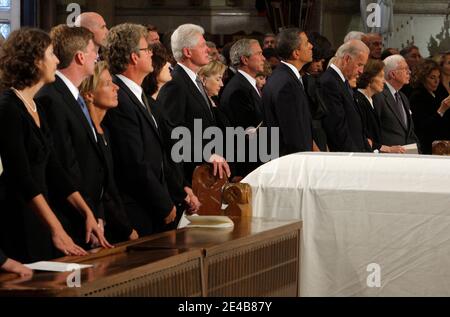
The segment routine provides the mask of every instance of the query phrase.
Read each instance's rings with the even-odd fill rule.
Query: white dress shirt
[[[260,94],[257,88],[256,83],[256,79],[254,78],[250,75],[244,71],[240,69],[237,71],[246,78],[248,82],[252,85],[258,94],[259,96]]]
[[[299,70],[293,65],[284,61],[281,61],[281,63],[282,63],[289,67],[294,73],[298,79],[299,79],[303,86],[304,87],[303,83]]]

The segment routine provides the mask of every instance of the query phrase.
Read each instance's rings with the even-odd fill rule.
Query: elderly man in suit
[[[191,184],[192,178],[192,174],[196,166],[206,161],[213,163],[214,167],[214,174],[218,174],[221,179],[225,175],[230,176],[230,170],[228,165],[224,158],[220,154],[212,153],[210,157],[203,160],[203,151],[207,142],[200,136],[195,133],[195,122],[201,123],[201,135],[207,128],[218,126],[212,109],[212,105],[208,97],[201,81],[197,74],[200,68],[209,63],[208,48],[203,36],[204,32],[203,28],[197,25],[191,24],[183,24],[174,31],[171,37],[171,46],[174,57],[177,63],[172,72],[172,80],[163,86],[158,96],[158,101],[160,104],[162,112],[168,121],[169,128],[184,127],[189,131],[191,140],[189,160],[183,160],[184,175],[187,182]]]
[[[269,78],[263,90],[262,102],[265,122],[270,131],[274,126],[279,128],[280,141],[279,145],[280,155],[285,155],[297,152],[317,150],[312,137],[312,119],[308,100],[299,70],[306,64],[312,61],[312,45],[309,41],[305,32],[297,28],[289,28],[280,32],[277,38],[277,50],[282,60],[280,65],[277,67]]]
[[[418,139],[414,131],[414,125],[411,116],[411,112],[408,98],[400,91],[403,86],[409,83],[410,77],[410,70],[404,58],[399,54],[388,56],[384,61],[385,65],[385,77],[386,83],[383,92],[374,96],[373,100],[375,109],[379,116],[381,124],[381,143],[387,145],[404,145],[416,143],[420,150],[420,146],[418,143]]]
[[[141,86],[143,79],[153,70],[152,61],[152,51],[146,40],[147,32],[146,27],[135,24],[125,23],[112,27],[108,35],[105,50],[106,61],[109,63],[114,83],[119,86],[118,97],[118,107],[113,109],[109,110],[105,118],[105,124],[110,132],[116,179],[125,206],[132,225],[138,232],[140,236],[146,235],[163,230],[166,225],[174,221],[176,216],[176,208],[170,197],[164,173],[164,157],[163,142],[156,119]]]
[[[361,40],[350,40],[339,47],[334,60],[320,78],[320,92],[324,102],[327,106],[328,112],[323,120],[323,124],[327,137],[328,146],[330,151],[343,152],[366,152],[371,150],[370,146],[364,132],[363,126],[358,108],[353,97],[353,91],[349,83],[361,74],[369,56],[369,49]]]
[[[262,50],[258,41],[251,39],[240,39],[232,47],[230,51],[230,57],[233,65],[238,68],[238,72],[228,83],[221,96],[220,103],[220,107],[227,117],[232,127],[242,127],[244,130],[252,127],[255,128],[262,122],[261,97],[258,89],[256,85],[256,76],[258,72],[263,72],[265,59],[262,54]],[[256,162],[249,162],[247,153],[249,149],[247,145],[246,150],[247,157],[245,162],[238,162],[235,164],[236,168],[236,174],[240,176],[245,176],[258,166]]]

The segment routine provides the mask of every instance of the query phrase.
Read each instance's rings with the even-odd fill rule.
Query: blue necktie
[[[97,137],[96,135],[94,126],[91,118],[84,100],[81,95],[79,95],[77,101],[81,108],[83,113],[89,124],[91,128],[94,135],[95,140],[97,141]]]

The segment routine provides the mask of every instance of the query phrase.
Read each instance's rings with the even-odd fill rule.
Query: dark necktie
[[[407,126],[407,118],[406,114],[401,97],[398,92],[395,93],[395,97],[397,108],[397,110],[402,120],[402,121],[406,128]]]
[[[97,138],[94,126],[88,110],[84,100],[81,95],[79,95],[77,101],[81,108],[83,113],[91,128],[95,139],[97,142]]]
[[[345,86],[346,85],[348,91],[349,91],[350,96],[354,97],[353,96],[353,90],[350,85],[347,79],[345,82]]]
[[[144,92],[143,92],[141,96],[143,102],[145,107],[147,110],[154,123],[156,128],[158,128],[157,122],[156,121],[152,113],[152,111],[150,105],[146,96]]]
[[[197,76],[195,81],[200,91],[202,96],[205,101],[208,108],[212,117],[214,118],[211,108],[210,104],[209,99],[206,93],[203,85],[199,77]]]

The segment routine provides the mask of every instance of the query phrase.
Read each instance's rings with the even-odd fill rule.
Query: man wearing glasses
[[[105,118],[105,123],[110,132],[114,162],[116,180],[132,225],[138,232],[140,236],[151,234],[162,230],[164,226],[174,221],[176,216],[176,208],[170,197],[163,170],[163,142],[155,116],[141,86],[143,79],[153,70],[152,61],[152,52],[146,40],[147,32],[146,27],[135,24],[125,23],[113,27],[108,34],[105,50],[105,57],[110,67],[114,83],[119,86],[118,97],[118,107],[109,110]]]

